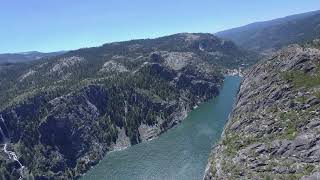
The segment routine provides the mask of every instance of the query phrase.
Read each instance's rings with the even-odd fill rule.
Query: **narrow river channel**
[[[163,134],[158,138],[152,141],[139,144],[122,151],[109,153],[99,164],[91,169],[86,175],[81,178],[83,180],[198,180],[202,179],[210,150],[214,143],[218,141],[233,105],[241,79],[240,77],[228,76],[225,80],[219,96],[212,100],[201,105],[189,114],[187,118],[179,125]]]

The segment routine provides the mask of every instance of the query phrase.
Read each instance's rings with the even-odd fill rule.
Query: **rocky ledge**
[[[221,141],[215,146],[210,156],[204,179],[280,179],[319,179],[320,169],[320,53],[319,49],[301,47],[297,45],[293,45],[278,52],[255,66],[247,72],[242,82],[234,108],[229,120],[224,130]]]

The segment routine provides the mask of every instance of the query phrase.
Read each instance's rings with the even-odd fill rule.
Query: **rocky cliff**
[[[221,141],[215,146],[210,156],[208,165],[204,179],[280,179],[320,179],[320,50],[308,47],[301,47],[297,45],[293,45],[278,52],[268,58],[255,66],[247,72],[242,82],[234,108],[230,118],[224,130]]]

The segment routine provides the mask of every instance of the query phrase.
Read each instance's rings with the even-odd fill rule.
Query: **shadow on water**
[[[202,179],[210,150],[213,144],[219,139],[232,107],[240,82],[240,77],[228,76],[226,78],[219,96],[212,100],[199,106],[196,110],[192,111],[184,121],[176,127],[168,131],[155,140],[139,144],[124,150],[110,153],[96,166],[87,173],[82,179],[85,180],[98,180],[102,179],[109,180],[122,180],[126,179],[135,180],[197,180]]]

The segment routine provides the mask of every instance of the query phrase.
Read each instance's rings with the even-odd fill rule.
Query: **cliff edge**
[[[221,141],[215,146],[210,156],[204,179],[293,179],[315,179],[320,178],[320,67],[320,50],[313,48],[293,45],[289,47],[281,50],[252,68],[245,75],[241,85],[233,111],[223,133]]]

